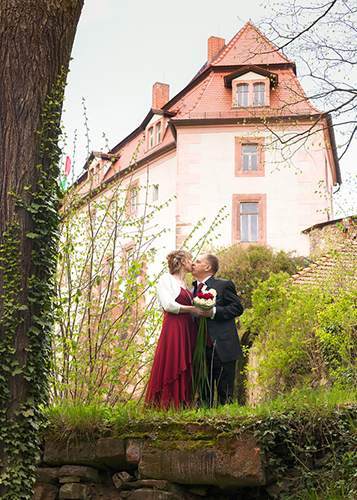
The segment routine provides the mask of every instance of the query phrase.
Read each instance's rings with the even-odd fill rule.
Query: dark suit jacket
[[[207,323],[209,335],[213,344],[216,342],[215,352],[223,363],[233,361],[243,357],[242,351],[235,323],[235,317],[240,316],[243,312],[243,307],[238,296],[234,285],[232,281],[228,280],[217,279],[212,275],[206,282],[207,289],[212,288],[217,291],[216,304],[216,313],[214,319],[207,318]],[[196,290],[197,286],[197,280],[193,284]]]

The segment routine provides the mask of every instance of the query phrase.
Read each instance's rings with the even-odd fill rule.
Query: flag
[[[70,172],[71,166],[71,161],[69,157],[70,156],[66,156],[65,167],[65,174],[68,176]]]

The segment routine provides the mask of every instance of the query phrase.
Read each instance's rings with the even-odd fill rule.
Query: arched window
[[[236,98],[238,107],[239,106],[248,106],[249,98],[249,87],[247,84],[237,85],[237,91]]]
[[[253,105],[256,106],[261,106],[265,104],[265,84],[263,83],[258,83],[253,85]]]

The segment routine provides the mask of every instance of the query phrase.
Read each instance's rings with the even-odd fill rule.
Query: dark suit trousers
[[[204,394],[202,398],[205,404],[212,406],[213,398],[214,382],[216,382],[219,403],[223,405],[232,402],[234,386],[236,361],[235,360],[230,362],[222,363],[217,354],[214,355],[213,360],[213,366],[212,363],[213,347],[206,347],[206,355],[209,373],[209,382],[212,383],[211,394]],[[209,400],[211,395],[212,401]]]

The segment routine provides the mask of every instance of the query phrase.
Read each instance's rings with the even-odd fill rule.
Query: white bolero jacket
[[[181,305],[174,300],[180,295],[181,289],[180,285],[178,282],[171,274],[167,273],[162,276],[159,281],[157,289],[157,296],[160,308],[166,311],[171,313],[178,314],[180,310]]]

